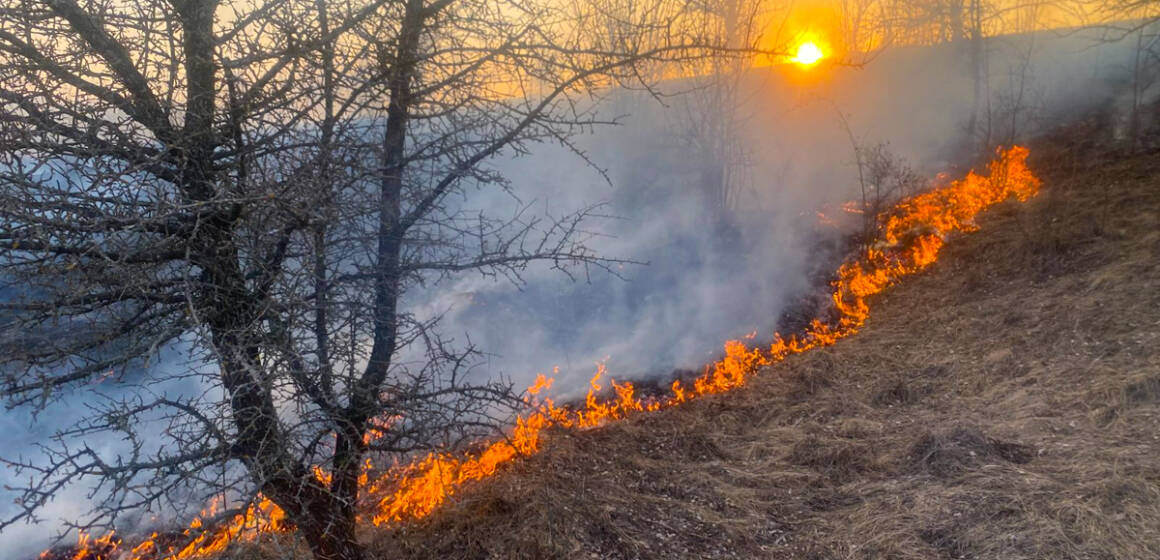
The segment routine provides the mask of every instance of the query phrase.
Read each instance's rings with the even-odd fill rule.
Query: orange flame
[[[947,235],[977,230],[974,219],[983,209],[1012,198],[1023,202],[1037,193],[1041,183],[1026,166],[1027,149],[1018,146],[999,152],[986,177],[971,172],[963,180],[901,201],[881,219],[881,242],[864,254],[840,266],[832,295],[835,316],[815,318],[803,333],[786,338],[776,332],[769,347],[750,348],[741,341],[725,342],[723,359],[709,366],[691,384],[673,381],[670,396],[661,399],[636,397],[633,384],[610,381],[614,396],[601,397],[605,366],[599,363],[582,408],[558,407],[548,398],[518,418],[509,438],[493,442],[476,454],[431,453],[408,464],[377,473],[368,459],[360,483],[370,506],[370,522],[379,525],[428,516],[467,483],[493,476],[505,462],[539,451],[543,432],[550,427],[578,429],[594,427],[638,413],[677,405],[699,397],[743,387],[763,366],[783,360],[787,356],[834,343],[859,331],[869,317],[867,298],[934,263]],[[181,560],[203,557],[222,551],[234,539],[254,539],[260,534],[288,529],[283,511],[261,495],[254,504],[225,523],[204,530],[202,519],[211,516],[219,505],[215,500],[184,532],[186,546],[163,551],[156,543],[156,533],[130,550],[123,560],[162,558]],[[75,560],[100,560],[114,558],[121,541],[110,534],[95,540],[82,532]],[[534,396],[550,388],[553,378],[540,375],[527,391]],[[324,482],[330,476],[318,468],[315,475]]]

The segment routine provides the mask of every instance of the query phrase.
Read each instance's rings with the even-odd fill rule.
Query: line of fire
[[[0,414],[0,557],[33,560],[178,560],[562,557],[637,558],[793,557],[814,558],[1148,558],[1160,553],[1160,466],[1148,428],[1160,414],[1160,390],[1147,341],[1160,340],[1158,310],[1148,304],[1160,251],[1152,224],[1160,146],[1160,5],[1148,0],[702,0],[6,0],[0,11],[0,389],[7,407]],[[601,434],[632,433],[648,446],[650,422],[670,422],[709,454],[656,444],[642,458]],[[1118,316],[1132,328],[1088,333],[1099,294],[1143,294]],[[1032,351],[1046,324],[1066,330],[1070,367]],[[859,351],[880,361],[794,389],[810,363],[854,364]],[[765,479],[760,489],[732,481],[685,493],[679,474],[703,461],[705,479]],[[619,498],[588,490],[588,480],[637,480]],[[784,410],[817,400],[817,410],[762,432]],[[914,359],[890,336],[902,332],[931,351]],[[504,543],[491,533],[522,521],[530,533]],[[624,458],[594,468],[575,452]],[[892,494],[916,514],[885,514]],[[523,497],[523,487],[557,493],[557,500]],[[1074,498],[1050,497],[1064,480],[1073,481]],[[730,421],[731,442],[706,427]]]

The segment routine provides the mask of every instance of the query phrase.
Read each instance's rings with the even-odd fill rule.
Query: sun
[[[823,58],[824,54],[820,48],[813,42],[805,42],[798,46],[796,57],[790,60],[799,64],[807,66],[814,64]]]

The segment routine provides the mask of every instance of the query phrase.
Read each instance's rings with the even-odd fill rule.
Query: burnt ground
[[[1124,154],[1084,146],[1082,128],[1034,144],[1032,166],[1045,182],[1044,192],[1030,203],[1002,205],[982,218],[982,231],[952,240],[937,264],[873,301],[873,316],[863,332],[830,348],[792,357],[763,373],[749,388],[595,430],[551,433],[545,452],[511,466],[503,475],[465,490],[454,503],[432,518],[400,528],[366,533],[376,558],[633,558],[1160,559],[1160,152]]]

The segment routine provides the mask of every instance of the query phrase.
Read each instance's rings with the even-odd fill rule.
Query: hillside
[[[366,535],[381,558],[1160,558],[1160,312],[1160,160],[1155,153],[1125,155],[1093,148],[1080,141],[1093,131],[1073,130],[1032,146],[1032,166],[1044,181],[1044,193],[1026,205],[1003,205],[984,216],[981,232],[953,239],[936,265],[880,297],[865,331],[849,340],[775,364],[748,388],[590,431],[551,433],[547,450],[464,492],[453,505],[429,519],[389,531]]]

